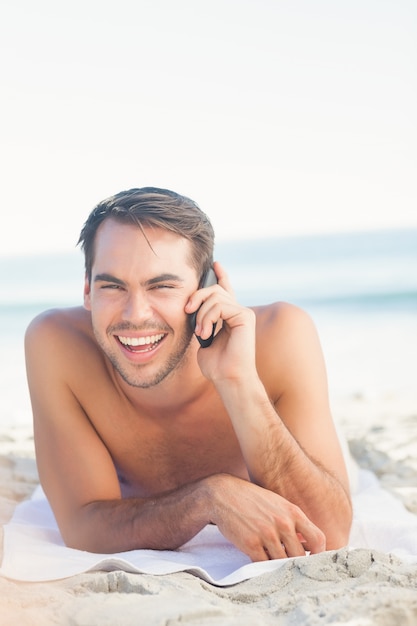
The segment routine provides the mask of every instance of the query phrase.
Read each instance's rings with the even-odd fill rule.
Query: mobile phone
[[[209,269],[203,276],[201,280],[199,285],[199,289],[211,286],[217,283],[217,278],[213,269],[209,267]],[[211,336],[206,339],[202,339],[200,336],[196,335],[196,337],[199,342],[201,347],[205,348],[210,346],[213,340],[215,334],[216,326],[214,322]],[[195,332],[196,320],[197,315],[199,308],[194,313],[190,314],[190,319],[191,325],[193,332]]]

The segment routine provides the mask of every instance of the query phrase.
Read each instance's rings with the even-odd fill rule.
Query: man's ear
[[[87,275],[85,276],[84,287],[84,308],[87,310],[91,310],[91,288],[89,279]]]

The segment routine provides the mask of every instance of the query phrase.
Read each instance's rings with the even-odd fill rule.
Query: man
[[[250,309],[237,304],[226,273],[218,262],[213,265],[218,284],[199,289],[201,279],[212,265],[214,232],[205,214],[189,199],[168,190],[145,188],[122,192],[100,203],[91,213],[80,235],[86,266],[84,307],[48,311],[31,322],[26,335],[27,373],[33,409],[36,451],[40,478],[67,546],[94,552],[111,553],[135,549],[176,549],[210,523],[216,524],[223,535],[254,560],[273,559],[338,548],[346,544],[352,517],[346,470],[329,409],[325,368],[317,335],[308,315],[296,307],[282,303]],[[201,347],[194,334],[207,341],[215,325],[216,334],[210,347]],[[192,329],[191,314],[196,312],[196,327]]]

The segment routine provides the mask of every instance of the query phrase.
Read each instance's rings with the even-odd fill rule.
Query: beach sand
[[[0,578],[0,626],[47,626],[51,624],[89,626],[96,624],[114,626],[118,625],[171,626],[175,624],[239,626],[295,624],[299,626],[322,624],[375,625],[413,625],[417,623],[417,566],[403,563],[396,557],[375,551],[362,549],[349,551],[343,549],[286,563],[281,569],[226,588],[218,588],[188,573],[179,573],[162,576],[139,575],[120,572],[83,574],[61,581],[42,583],[22,583]],[[381,395],[378,399],[357,395],[334,402],[334,416],[346,435],[353,455],[361,466],[373,470],[386,488],[393,492],[413,512],[417,514],[417,406],[415,394],[388,396]],[[6,523],[18,502],[30,496],[38,482],[32,436],[29,427],[0,432],[0,524]]]

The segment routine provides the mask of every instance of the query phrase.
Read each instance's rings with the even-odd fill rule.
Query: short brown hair
[[[94,255],[94,243],[97,230],[101,223],[109,217],[120,222],[135,224],[143,230],[143,226],[152,226],[165,229],[185,238],[191,242],[192,252],[191,262],[201,277],[213,262],[214,233],[211,223],[207,216],[193,200],[169,190],[151,187],[143,187],[120,192],[113,196],[102,201],[93,209],[83,227],[78,241],[84,253],[86,274],[90,282]]]

